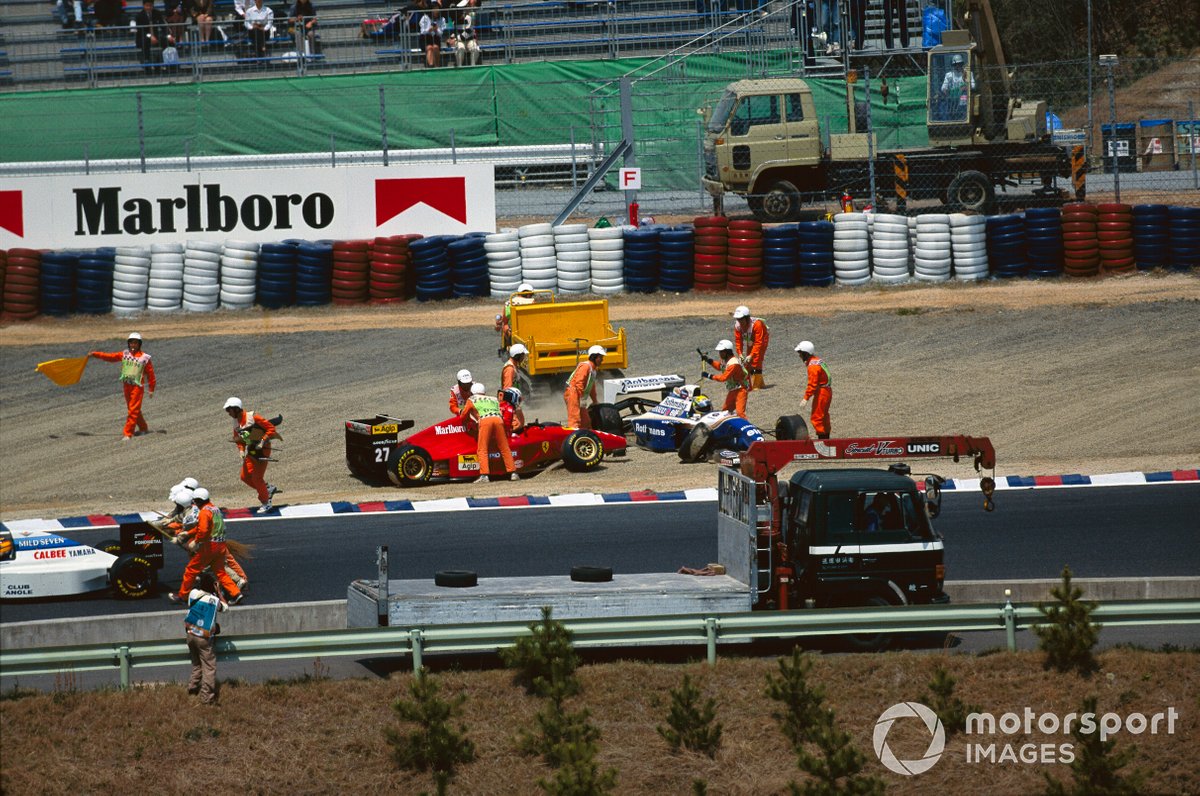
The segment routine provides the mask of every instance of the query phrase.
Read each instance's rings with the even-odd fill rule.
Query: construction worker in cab
[[[109,362],[122,362],[119,379],[123,385],[124,395],[127,406],[127,416],[123,431],[123,441],[127,441],[136,435],[148,433],[148,425],[141,409],[146,387],[150,396],[154,394],[156,387],[156,378],[150,355],[142,351],[143,339],[139,332],[133,332],[128,335],[126,351],[109,352],[91,351],[89,357]]]
[[[799,408],[804,409],[812,400],[811,423],[818,438],[829,439],[831,426],[829,412],[832,397],[831,376],[823,360],[815,354],[815,348],[813,342],[804,340],[794,348],[807,370],[807,387]]]
[[[582,409],[582,402],[585,395],[590,396],[592,405],[597,402],[596,376],[606,354],[606,348],[601,345],[592,345],[587,351],[587,359],[577,365],[568,382],[563,395],[567,411],[567,427],[588,429],[592,428],[590,414]]]
[[[734,321],[733,325],[735,349],[747,372],[750,389],[759,389],[765,386],[763,375],[763,365],[769,340],[769,328],[762,318],[752,317],[748,307],[743,305],[736,307],[732,314]]]
[[[195,550],[186,567],[179,591],[168,595],[173,603],[185,603],[200,573],[211,567],[230,605],[236,605],[242,601],[243,595],[234,582],[226,572],[223,565],[226,552],[226,536],[224,518],[220,511],[210,500],[208,489],[201,487],[193,491],[193,502],[197,509],[197,526],[186,538],[194,540]]]
[[[188,478],[171,489],[171,497],[176,510],[163,518],[160,529],[174,543],[193,555],[198,549],[194,541],[189,541],[198,523],[198,510],[194,502],[194,494],[199,485],[195,478]],[[225,571],[240,589],[244,589],[248,582],[248,577],[230,550],[227,541],[224,559],[222,563]]]
[[[457,382],[450,390],[448,406],[453,417],[460,415],[465,408],[469,400],[474,382],[471,372],[466,369],[460,369],[456,376]]]
[[[697,349],[702,361],[718,373],[712,374],[705,371],[701,373],[701,378],[725,383],[727,391],[723,410],[735,413],[740,418],[747,419],[746,412],[748,385],[747,375],[740,359],[735,353],[734,345],[730,340],[724,339],[717,343],[715,349],[720,360],[712,359]]]
[[[528,358],[528,349],[523,343],[515,343],[508,348],[509,358],[502,368],[500,391],[514,387],[516,381],[518,368],[523,367]]]
[[[510,480],[515,469],[499,399],[485,394],[486,390],[482,383],[477,383],[472,386],[472,393],[460,416],[463,420],[474,419],[477,423],[477,459],[480,472],[479,482],[488,482],[490,473],[490,456],[493,446],[499,451],[505,471],[504,480]]]
[[[272,510],[272,497],[281,490],[265,481],[265,473],[271,454],[270,439],[282,440],[275,424],[253,411],[245,410],[240,398],[231,397],[224,403],[224,409],[233,421],[233,440],[237,445],[242,462],[240,480],[255,490],[261,504],[255,513],[262,514]]]
[[[525,418],[521,406],[523,399],[521,391],[514,386],[501,390],[500,399],[500,407],[505,427],[509,435],[519,434],[524,429],[525,425]]]

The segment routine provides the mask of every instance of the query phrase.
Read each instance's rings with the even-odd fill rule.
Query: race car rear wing
[[[654,375],[603,380],[601,403],[616,403],[622,396],[659,391],[661,397],[665,397],[674,388],[685,384],[685,378],[677,374],[664,375],[658,374]]]

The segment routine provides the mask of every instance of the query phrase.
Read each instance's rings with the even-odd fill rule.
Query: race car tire
[[[463,588],[474,587],[478,585],[478,577],[476,572],[467,570],[443,570],[435,572],[434,580],[435,585],[440,587]]]
[[[697,424],[688,433],[684,438],[678,450],[679,457],[683,462],[692,463],[705,461],[712,442],[712,431],[707,425]]]
[[[573,566],[570,573],[571,580],[577,582],[587,582],[592,583],[611,582],[613,574],[611,567],[603,567],[580,565],[578,566]]]
[[[141,555],[127,554],[119,557],[109,570],[110,582],[116,595],[124,599],[141,599],[149,596],[154,592],[157,579],[157,572],[148,559]]]
[[[583,472],[594,469],[600,464],[604,456],[603,446],[596,434],[588,430],[581,429],[573,432],[564,440],[562,447],[562,458],[567,469],[572,472]]]
[[[406,445],[395,448],[388,457],[387,470],[389,478],[398,485],[405,486],[410,486],[428,483],[431,477],[433,468],[431,458],[425,450],[419,447],[411,445]]]
[[[804,440],[809,438],[809,430],[805,419],[799,415],[785,415],[778,418],[775,430],[776,440]]]
[[[120,556],[121,544],[119,540],[110,539],[106,539],[95,545],[95,548],[115,556]]]
[[[599,403],[590,407],[589,412],[593,429],[617,435],[623,435],[623,422],[619,411],[615,405],[610,403]]]

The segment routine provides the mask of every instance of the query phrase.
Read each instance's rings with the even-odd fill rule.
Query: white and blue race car
[[[723,460],[727,460],[730,452],[739,453],[748,449],[751,444],[764,438],[762,431],[750,422],[728,411],[713,411],[711,401],[701,393],[696,385],[683,385],[675,388],[656,405],[644,412],[627,418],[638,447],[660,452],[676,451],[684,462],[705,461],[712,452],[720,451]]]
[[[162,538],[144,522],[121,525],[121,540],[106,541],[95,547],[73,540],[53,531],[37,530],[0,530],[0,599],[41,599],[80,595],[111,588],[117,596],[132,599],[153,596],[156,590],[157,574],[163,563]]]

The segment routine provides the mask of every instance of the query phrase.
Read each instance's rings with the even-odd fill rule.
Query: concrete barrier
[[[1073,578],[1072,584],[1083,590],[1083,599],[1106,601],[1169,599],[1200,599],[1200,577],[1147,577],[1143,578]],[[1049,579],[949,581],[944,585],[954,604],[1004,603],[1006,589],[1011,589],[1011,600],[1015,603],[1051,600],[1050,590],[1062,583],[1060,578]]]

